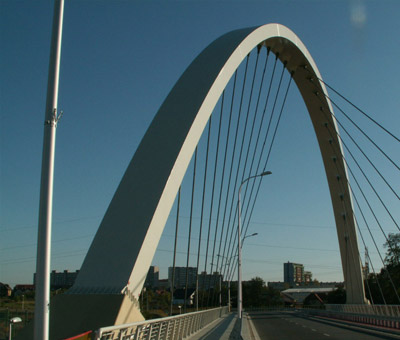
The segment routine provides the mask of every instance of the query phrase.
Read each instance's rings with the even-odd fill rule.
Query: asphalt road
[[[362,340],[385,339],[400,339],[400,336],[386,334],[378,332],[374,334],[368,330],[361,327],[355,327],[350,329],[340,323],[334,322],[327,322],[317,318],[309,317],[299,312],[256,312],[249,313],[252,323],[256,330],[260,339],[264,340],[289,340],[293,339],[300,340],[348,340]]]

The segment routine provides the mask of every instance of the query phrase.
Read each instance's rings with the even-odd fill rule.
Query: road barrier
[[[363,324],[387,328],[389,329],[400,330],[400,306],[394,305],[327,305],[326,310],[316,309],[304,309],[309,315],[326,317]]]
[[[305,313],[309,315],[318,316],[347,321],[368,325],[382,327],[395,330],[400,330],[400,305],[361,305],[339,304],[327,304],[322,306],[309,306],[302,308],[291,308],[269,307],[245,308],[246,312],[256,312],[279,311],[297,311]]]
[[[340,304],[326,304],[326,310],[331,311],[347,313],[366,314],[370,314],[383,316],[394,317],[400,318],[400,305],[362,305]]]

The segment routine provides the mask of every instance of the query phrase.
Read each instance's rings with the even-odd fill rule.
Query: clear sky
[[[297,34],[311,53],[324,79],[399,136],[400,132],[399,60],[400,56],[400,1],[386,1],[174,1],[84,1],[66,0],[65,7],[58,108],[65,112],[57,130],[55,172],[52,259],[51,269],[73,271],[79,268],[114,192],[137,146],[158,109],[174,84],[193,59],[212,41],[228,31],[275,22],[285,25]],[[0,281],[11,284],[31,283],[35,267],[43,127],[53,9],[53,1],[22,1],[0,0],[1,67],[0,88],[1,187],[0,218]],[[266,180],[266,190],[258,204],[251,228],[258,236],[247,240],[244,249],[244,279],[259,276],[268,281],[283,280],[283,261],[300,262],[321,281],[340,281],[342,277],[334,220],[321,158],[309,118],[301,101],[283,121],[270,169],[275,173]],[[167,226],[152,264],[160,266],[162,279],[167,277],[166,269],[172,262],[171,247],[173,228]],[[387,143],[392,155],[399,157],[398,149]],[[399,189],[398,172],[391,176]],[[376,242],[381,246],[384,241],[379,237]],[[399,209],[393,204],[399,221]],[[390,225],[387,232],[396,231]]]

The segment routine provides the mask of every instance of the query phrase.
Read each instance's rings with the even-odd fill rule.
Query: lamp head
[[[262,173],[261,173],[260,177],[261,176],[271,175],[273,173],[270,171],[266,171]]]
[[[15,317],[10,319],[10,323],[13,323],[11,324],[22,322],[22,319],[19,317]]]

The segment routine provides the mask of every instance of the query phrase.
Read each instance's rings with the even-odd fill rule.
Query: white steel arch
[[[255,28],[249,28],[233,31],[215,40],[194,60],[178,81],[162,105],[138,148],[121,181],[93,241],[74,286],[63,299],[70,299],[71,318],[78,319],[89,313],[87,305],[100,306],[108,299],[114,299],[112,310],[108,318],[108,324],[124,323],[139,318],[132,315],[154,254],[178,190],[197,144],[223,90],[242,61],[252,49],[263,44],[276,54],[290,72],[294,72],[293,78],[307,106],[319,144],[327,176],[337,228],[344,276],[347,290],[347,303],[363,304],[365,299],[351,198],[347,181],[347,171],[342,159],[342,144],[336,135],[331,136],[326,129],[326,123],[337,128],[334,117],[321,114],[321,109],[332,112],[330,104],[323,95],[326,91],[315,63],[305,46],[291,30],[279,24],[269,24]],[[93,328],[97,327],[96,321],[92,321]],[[332,145],[336,147],[336,153],[332,152]],[[72,329],[71,320],[68,327]],[[104,316],[101,322],[106,323]]]
[[[332,160],[343,164],[338,168],[347,169],[340,155],[332,155],[332,136],[326,133],[326,116],[321,114],[321,106],[325,106],[329,111],[334,112],[324,95],[316,96],[316,85],[321,93],[326,91],[324,85],[317,80],[322,78],[315,63],[305,46],[293,32],[284,26],[277,24],[269,24],[256,28],[242,29],[228,33],[215,41],[202,52],[183,74],[161,107],[141,143],[128,168],[116,192],[87,255],[74,288],[75,293],[90,292],[119,293],[127,289],[136,299],[140,292],[179,187],[200,137],[223,90],[246,55],[255,47],[261,44],[270,48],[286,65],[287,69],[294,72],[294,79],[304,99],[314,126],[324,161],[335,213],[345,278],[348,294],[348,303],[364,303],[364,294],[351,199],[348,191],[347,172],[339,173]],[[340,140],[334,136],[334,145],[339,145],[342,153]],[[336,121],[330,117],[332,126],[336,126]],[[312,75],[315,79],[314,83],[309,82]],[[338,186],[338,178],[343,182]]]

